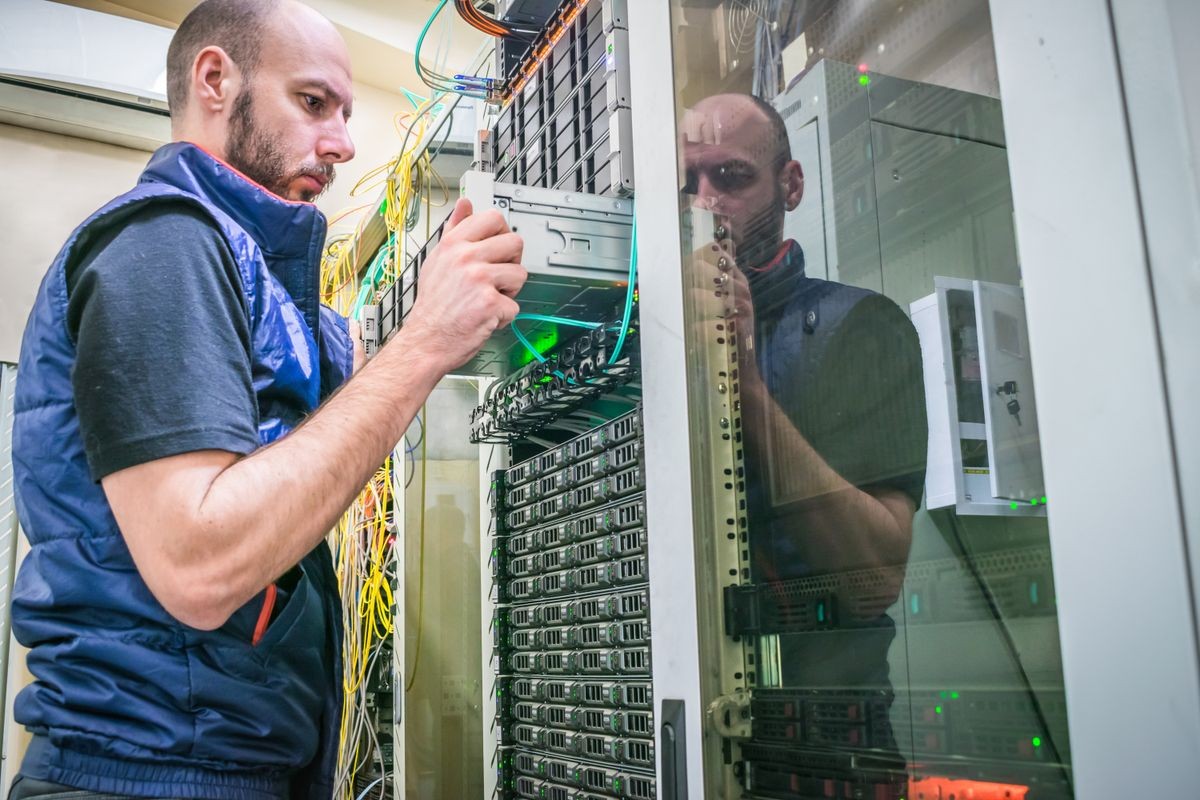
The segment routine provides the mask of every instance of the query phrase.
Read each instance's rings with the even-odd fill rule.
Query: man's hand
[[[736,263],[730,242],[713,242],[693,252],[689,273],[690,272],[697,312],[703,325],[709,326],[718,321],[729,331],[736,333],[739,368],[744,380],[755,380],[759,375],[755,355],[755,309],[748,279]]]
[[[405,323],[412,346],[424,347],[448,373],[461,366],[479,350],[495,330],[510,323],[520,309],[514,299],[527,279],[527,272],[520,264],[524,240],[510,230],[499,211],[488,210],[473,214],[470,202],[460,198],[452,212],[441,240],[422,266],[415,305]]]
[[[509,322],[518,311],[513,298],[525,283],[526,272],[519,264],[523,244],[494,210],[472,216],[469,202],[459,201],[448,222],[446,235],[424,265],[416,307],[396,337],[299,428],[276,443],[244,457],[221,451],[195,451],[147,462],[107,475],[101,483],[140,575],[165,609],[184,624],[207,630],[222,626],[228,617],[320,543],[341,514],[395,446],[439,379],[472,357],[496,328]]]

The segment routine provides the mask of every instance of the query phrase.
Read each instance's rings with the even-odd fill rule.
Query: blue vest
[[[264,599],[261,593],[214,632],[195,630],[175,620],[157,602],[137,572],[100,485],[90,478],[70,379],[77,351],[66,328],[66,269],[106,231],[164,200],[190,203],[207,214],[226,239],[236,259],[250,321],[252,377],[258,403],[261,445],[287,434],[350,374],[353,351],[344,320],[318,303],[319,264],[327,226],[316,206],[280,199],[191,144],[172,143],[155,152],[137,186],[96,212],[71,235],[43,280],[22,341],[13,435],[13,463],[18,514],[32,548],[17,573],[12,600],[13,631],[29,650],[28,665],[36,680],[16,697],[14,717],[36,735],[21,770],[32,777],[106,793],[188,798],[330,797],[341,708],[341,608],[330,551],[321,544],[299,564],[303,575],[257,646],[251,640]]]

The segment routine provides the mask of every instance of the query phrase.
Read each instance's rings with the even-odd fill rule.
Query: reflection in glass
[[[690,231],[699,212],[712,214],[714,236],[686,256],[694,346],[727,337],[736,354],[736,441],[741,449],[749,565],[735,580],[725,573],[709,588],[723,592],[724,630],[707,634],[753,643],[748,733],[720,729],[737,746],[705,769],[732,772],[746,796],[784,798],[1068,798],[1073,792],[1036,410],[988,15],[983,0],[704,3],[673,0],[681,189]],[[723,324],[702,326],[704,298],[723,297]]]

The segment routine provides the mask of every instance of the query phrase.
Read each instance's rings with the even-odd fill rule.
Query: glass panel
[[[479,526],[479,450],[464,437],[461,425],[477,402],[478,390],[472,381],[447,378],[436,388],[406,438],[405,497],[405,664],[398,672],[395,691],[404,691],[406,768],[404,797],[420,800],[451,800],[483,796],[481,685]]]
[[[987,0],[725,0],[671,0],[688,295],[691,398],[705,442],[732,442],[737,480],[702,474],[705,490],[724,485],[745,510],[730,538],[744,540],[744,569],[710,563],[708,593],[721,593],[725,629],[707,631],[706,652],[727,651],[731,639],[745,647],[744,669],[702,687],[713,709],[705,739],[726,738],[729,747],[706,747],[706,796],[784,798],[1070,798],[1073,794],[1058,631],[1036,408]],[[716,394],[730,398],[730,415],[704,414]],[[708,446],[696,446],[697,470],[711,470]],[[714,347],[725,354],[728,371],[713,373]],[[749,693],[748,704],[729,688],[740,683]]]

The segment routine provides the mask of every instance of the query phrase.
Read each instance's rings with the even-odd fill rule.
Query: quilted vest
[[[104,233],[156,203],[185,201],[206,214],[226,240],[236,260],[250,322],[252,378],[258,404],[261,446],[287,434],[351,373],[353,351],[344,319],[319,304],[318,281],[326,224],[315,205],[282,200],[192,144],[176,142],[157,150],[136,186],[92,215],[69,237],[41,284],[22,342],[13,434],[14,481],[19,519],[32,548],[18,571],[12,598],[13,632],[30,651],[27,664],[35,679],[16,699],[14,717],[35,734],[21,771],[32,777],[106,793],[159,797],[256,799],[330,796],[339,727],[341,611],[329,548],[321,544],[299,564],[302,575],[258,644],[251,643],[264,598],[260,593],[215,631],[195,630],[173,619],[154,598],[139,575],[100,485],[90,478],[70,379],[77,351],[66,326],[66,269]]]

